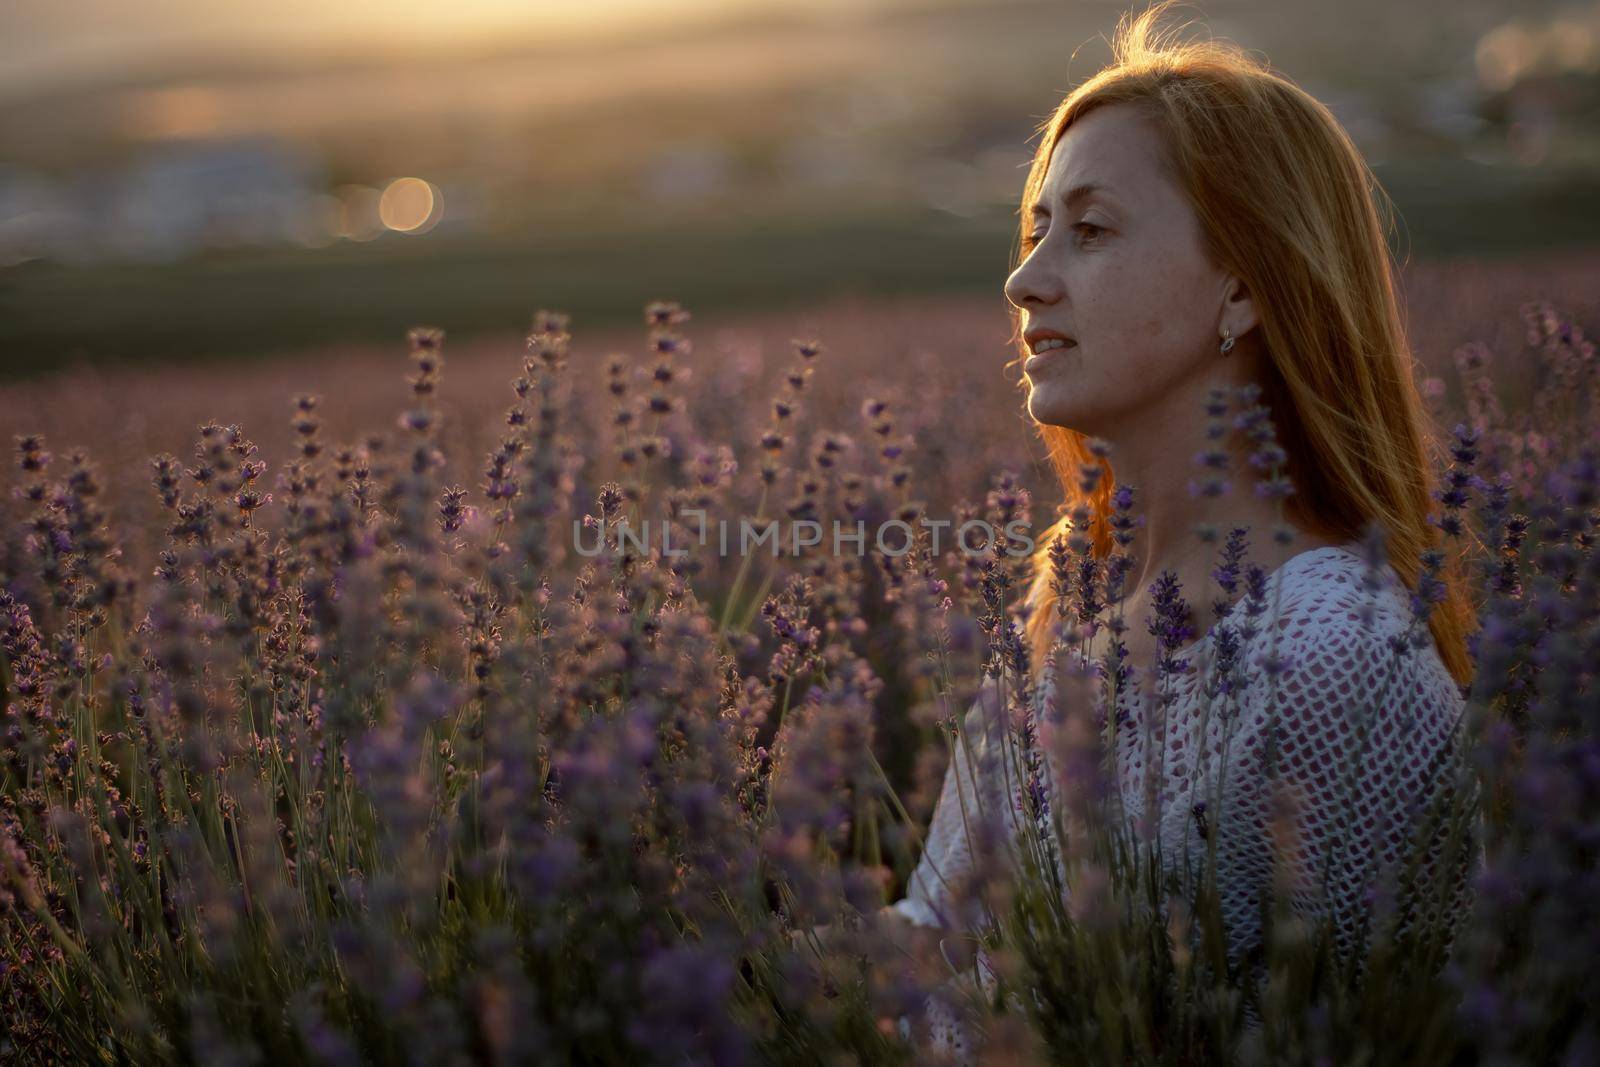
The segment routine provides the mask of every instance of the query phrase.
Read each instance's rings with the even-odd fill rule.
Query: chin
[[[1076,430],[1079,419],[1075,418],[1080,413],[1073,410],[1075,406],[1057,394],[1059,387],[1057,383],[1040,382],[1033,385],[1027,400],[1028,415],[1037,423]]]

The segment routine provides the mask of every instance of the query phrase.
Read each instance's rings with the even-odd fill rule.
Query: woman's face
[[[1160,164],[1162,145],[1154,123],[1130,103],[1101,106],[1071,124],[1054,147],[1022,262],[1005,283],[1006,297],[1023,312],[1023,331],[1053,330],[1077,342],[1030,357],[1023,368],[1030,384],[1029,413],[1035,421],[1112,439],[1129,430],[1130,416],[1165,417],[1174,403],[1203,402],[1190,381],[1220,358],[1221,327],[1227,325],[1237,339],[1256,322],[1249,301],[1236,281],[1206,261],[1200,224],[1185,195]]]

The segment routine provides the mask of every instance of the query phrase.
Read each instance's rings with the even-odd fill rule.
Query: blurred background
[[[703,319],[877,297],[989,300],[999,323],[1020,191],[1038,125],[1067,91],[1102,64],[1124,3],[1095,0],[450,0],[277,0],[272,5],[224,0],[8,0],[0,42],[0,378],[16,381],[71,367],[232,360],[378,344],[398,353],[407,326],[428,322],[455,339],[519,336],[536,306],[570,311],[575,331],[637,323],[646,300],[678,299]],[[1403,215],[1395,248],[1406,261],[1530,260],[1600,247],[1600,3],[1446,0],[1213,0],[1184,9],[1214,35],[1244,43],[1331,106],[1364,151]]]

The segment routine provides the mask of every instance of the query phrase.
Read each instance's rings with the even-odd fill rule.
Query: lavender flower
[[[1189,673],[1192,669],[1188,658],[1176,655],[1177,650],[1181,648],[1196,635],[1190,619],[1190,608],[1182,597],[1180,584],[1172,571],[1163,571],[1153,585],[1153,615],[1147,622],[1148,632],[1157,639],[1160,656],[1157,667],[1158,676],[1164,679]]]

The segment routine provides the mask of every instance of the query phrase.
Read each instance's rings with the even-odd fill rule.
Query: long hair
[[[1120,22],[1113,46],[1113,62],[1071,92],[1044,124],[1023,195],[1019,238],[1027,234],[1054,147],[1066,128],[1096,108],[1119,102],[1137,103],[1156,121],[1177,176],[1201,224],[1210,259],[1239,277],[1253,294],[1264,357],[1261,403],[1268,405],[1295,492],[1285,502],[1285,518],[1324,537],[1357,540],[1373,520],[1382,525],[1390,563],[1409,590],[1417,589],[1424,550],[1441,547],[1439,530],[1430,524],[1436,466],[1448,446],[1426,411],[1414,375],[1385,227],[1394,210],[1357,149],[1325,105],[1228,42],[1164,40],[1154,27],[1170,0]],[[1113,546],[1108,520],[1115,477],[1113,461],[1092,459],[1084,434],[1069,429],[1044,425],[1039,428],[1065,496],[1061,517],[1044,531],[1032,560],[1027,639],[1034,671],[1042,668],[1052,638],[1055,598],[1050,585],[1049,544],[1071,531],[1070,510],[1084,504],[1093,518],[1089,539],[1093,558],[1104,560]],[[1465,638],[1475,621],[1459,559],[1447,558],[1440,575],[1446,593],[1427,620],[1440,658],[1457,682],[1465,685],[1474,673]],[[1107,467],[1094,492],[1079,488],[1079,465],[1093,462]],[[1013,342],[1022,344],[1020,314],[1013,308]]]

